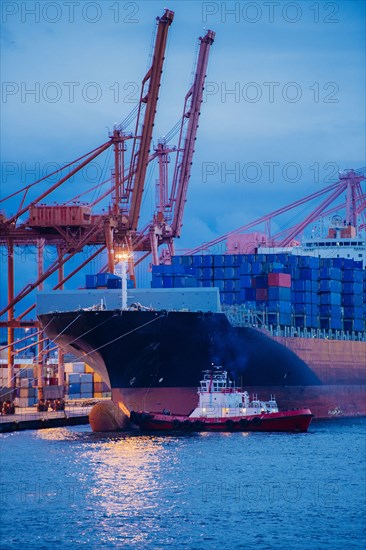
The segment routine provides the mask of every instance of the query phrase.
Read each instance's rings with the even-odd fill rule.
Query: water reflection
[[[161,491],[165,493],[164,504],[165,508],[171,508],[173,512],[176,507],[176,497],[181,491],[181,484],[171,470],[179,472],[180,454],[184,447],[188,438],[145,435],[137,433],[118,433],[110,434],[78,433],[67,429],[40,431],[38,437],[47,441],[68,442],[67,450],[71,441],[75,441],[75,451],[68,477],[75,481],[75,501],[81,500],[86,509],[98,509],[98,530],[105,543],[113,543],[127,541],[131,544],[143,544],[157,530],[161,528]],[[113,536],[110,528],[113,522]]]

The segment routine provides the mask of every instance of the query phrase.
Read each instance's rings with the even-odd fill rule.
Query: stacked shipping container
[[[111,397],[111,389],[106,383],[101,380],[103,379],[87,365],[82,362],[77,362],[73,363],[65,363],[65,388],[66,400]],[[38,402],[38,381],[36,377],[37,368],[22,366],[14,369],[15,391],[15,401],[16,405],[22,408],[35,406]],[[62,397],[62,389],[57,384],[58,380],[56,376],[53,378],[45,378],[43,391],[45,399]],[[0,387],[6,391],[8,383],[8,371],[7,367],[0,367]],[[55,364],[54,369],[58,369]]]
[[[85,285],[86,289],[108,288],[109,289],[121,289],[122,285],[121,281],[121,277],[110,273],[97,273],[99,274],[86,275],[86,281]],[[129,279],[127,281],[127,288],[133,288],[133,281]]]
[[[83,399],[109,397],[111,396],[111,391],[108,385],[103,382],[101,377],[90,368],[89,366],[82,362],[78,362],[74,363],[65,363],[66,389],[67,398],[71,400],[74,399]]]
[[[364,331],[366,307],[365,299],[366,283],[365,273],[360,262],[343,258],[325,259],[281,253],[276,254],[216,255],[173,256],[171,265],[152,266],[152,288],[180,288],[189,286],[218,287],[223,305],[232,305],[245,304],[248,308],[266,312],[268,316],[268,324],[332,330]]]

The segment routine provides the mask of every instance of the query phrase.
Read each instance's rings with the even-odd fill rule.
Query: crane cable
[[[102,345],[83,355],[83,359],[88,356],[105,347],[117,341],[154,322],[166,316],[165,312],[154,319],[153,319],[135,328],[130,331],[119,336]],[[81,314],[79,314],[53,341],[53,342],[70,326],[79,318]],[[9,391],[2,394],[2,395],[6,395],[13,392],[13,389],[10,389]],[[80,335],[76,340],[80,339],[84,335]],[[0,390],[7,388],[4,385]],[[15,375],[11,381],[13,381],[16,377]],[[112,319],[116,314],[115,315],[108,320],[108,321]],[[50,323],[54,318],[53,316]],[[25,368],[21,371],[26,370]],[[48,323],[46,327],[50,324]],[[20,370],[18,374],[21,372]],[[35,378],[31,379],[34,380]],[[93,327],[96,328],[98,327]]]

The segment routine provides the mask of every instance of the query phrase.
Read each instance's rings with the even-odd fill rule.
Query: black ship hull
[[[310,366],[286,345],[253,328],[243,327],[232,327],[224,313],[213,313],[170,311],[83,311],[43,314],[38,317],[48,337],[67,351],[72,353],[89,364],[111,386],[113,400],[129,410],[162,410],[166,408],[177,414],[189,414],[195,405],[197,387],[203,370],[210,368],[212,364],[223,366],[237,382],[251,392],[266,395],[270,392],[275,394],[280,407],[308,406],[317,417],[366,415],[366,368],[344,362],[345,368],[335,373],[314,364]],[[316,342],[309,338],[309,345],[316,347]]]

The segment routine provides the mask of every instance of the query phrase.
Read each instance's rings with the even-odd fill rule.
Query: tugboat
[[[251,400],[248,392],[236,387],[228,378],[228,372],[217,366],[216,370],[203,371],[203,378],[198,389],[199,403],[189,416],[171,414],[167,409],[160,413],[130,411],[130,421],[144,431],[174,431],[197,432],[205,431],[228,432],[244,431],[273,432],[307,432],[313,416],[310,410],[306,408],[284,411],[279,411],[274,395],[271,396],[269,401],[260,401],[255,394]]]

